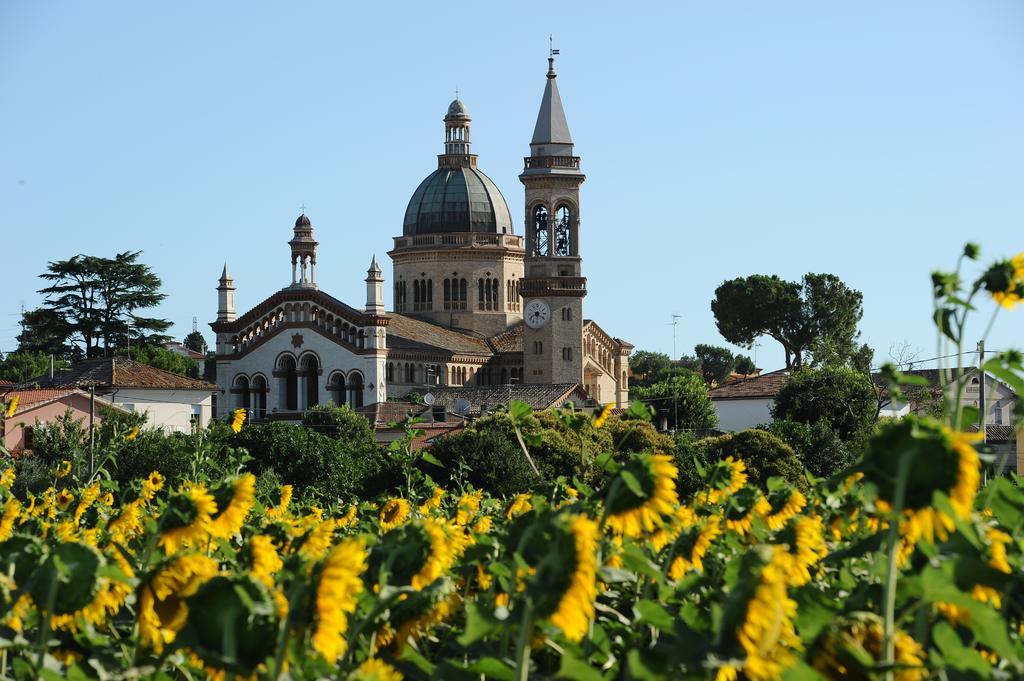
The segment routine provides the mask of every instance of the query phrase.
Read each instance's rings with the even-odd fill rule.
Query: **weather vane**
[[[560,53],[560,50],[553,48],[553,35],[549,33],[549,57],[561,54]]]
[[[306,205],[303,203],[300,207],[301,214],[305,215]]]

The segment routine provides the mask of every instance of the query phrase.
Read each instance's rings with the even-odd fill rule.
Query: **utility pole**
[[[983,368],[985,351],[983,339],[978,342],[978,364],[980,377],[979,390],[979,433],[981,434],[983,444],[986,440],[986,414],[987,410],[986,399],[986,375]]]
[[[95,413],[95,385],[89,385],[90,401],[89,435],[90,439],[89,462],[89,477],[91,479],[95,471],[95,458],[94,454],[95,444],[95,431],[94,427]]]
[[[673,326],[673,348],[672,361],[678,360],[677,350],[676,343],[676,332],[679,321],[681,319],[681,315],[674,313],[671,315],[672,321],[668,324]]]

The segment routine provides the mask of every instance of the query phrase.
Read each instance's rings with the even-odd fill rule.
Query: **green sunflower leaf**
[[[634,605],[640,617],[638,621],[644,623],[649,624],[664,632],[670,632],[674,629],[675,619],[666,609],[656,602],[649,600],[640,600]]]
[[[492,612],[485,611],[476,601],[468,600],[465,605],[466,617],[466,623],[464,632],[457,639],[460,645],[468,646],[484,638],[501,627],[501,623]]]
[[[563,681],[602,681],[604,678],[599,671],[583,661],[566,652],[561,658],[561,662],[559,670],[554,678]]]
[[[633,473],[623,468],[620,472],[620,476],[623,481],[631,492],[642,499],[647,498],[639,481]]]

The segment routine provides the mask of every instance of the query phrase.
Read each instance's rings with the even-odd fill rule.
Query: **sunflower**
[[[771,507],[769,514],[765,516],[765,521],[771,531],[779,531],[785,524],[805,507],[807,503],[806,497],[797,489],[787,489],[771,493],[768,500]]]
[[[703,559],[714,540],[721,534],[719,518],[713,516],[705,519],[702,526],[692,526],[687,528],[676,541],[676,554],[668,569],[668,577],[676,582],[691,571],[702,572],[704,568]]]
[[[350,505],[344,516],[343,516],[336,521],[336,525],[338,529],[344,529],[350,526],[356,519],[358,509],[355,504],[350,504]]]
[[[797,662],[795,652],[802,649],[802,642],[794,629],[794,621],[797,611],[797,603],[788,597],[786,577],[791,556],[776,546],[772,551],[770,561],[762,570],[753,594],[747,605],[743,620],[736,637],[745,654],[742,669],[746,677],[752,681],[767,681],[780,678],[783,672]]]
[[[65,488],[54,498],[54,505],[62,511],[67,509],[74,500],[74,495]]]
[[[601,428],[611,414],[614,407],[613,403],[608,403],[601,408],[599,412],[595,416],[593,422],[593,428]]]
[[[493,516],[486,515],[479,518],[472,528],[472,532],[478,534],[488,534],[492,528],[493,520]]]
[[[748,477],[745,464],[742,460],[737,460],[730,456],[717,462],[709,477],[708,488],[697,495],[697,502],[703,505],[716,505],[737,492],[747,483]]]
[[[986,536],[989,543],[989,556],[988,565],[994,569],[1005,574],[1012,574],[1012,568],[1008,561],[1006,546],[1013,541],[1010,536],[994,527],[987,527]],[[972,597],[980,602],[990,603],[997,609],[1001,609],[1002,601],[1001,593],[991,586],[976,584],[972,590]]]
[[[437,601],[429,601],[424,609],[422,602],[408,600],[403,602],[414,607],[422,607],[420,611],[404,617],[401,608],[397,608],[392,617],[397,618],[397,622],[387,623],[378,634],[377,650],[392,645],[399,654],[408,642],[416,642],[439,625],[449,620],[456,614],[462,603],[462,596],[456,591],[449,592],[442,588],[437,594],[421,594]]]
[[[367,658],[348,678],[349,681],[403,681],[403,676],[391,666],[384,662],[376,658]]]
[[[742,491],[746,494],[734,496],[725,513],[725,525],[727,529],[738,534],[742,539],[752,532],[755,518],[763,517],[771,510],[771,506],[758,489],[747,488]]]
[[[140,432],[139,426],[133,426],[131,430],[126,434],[125,441],[132,441],[136,439]]]
[[[71,632],[78,635],[82,621],[93,627],[101,626],[108,618],[118,613],[133,590],[130,584],[99,575],[96,595],[91,602],[75,612],[61,615],[56,614],[50,615],[53,628]],[[110,556],[118,566],[124,575],[130,579],[135,576],[130,564],[119,551],[114,551]]]
[[[441,521],[425,518],[422,522],[422,528],[428,537],[429,547],[428,554],[420,569],[410,578],[410,584],[414,590],[420,590],[430,585],[449,569],[462,554],[468,544],[468,540],[460,527],[451,527]]]
[[[184,547],[198,544],[206,540],[210,534],[212,516],[218,511],[214,497],[209,493],[204,485],[192,484],[173,497],[160,519],[160,526],[166,528],[158,540],[168,556]]]
[[[813,514],[796,518],[776,537],[777,541],[784,542],[789,546],[789,552],[793,559],[787,566],[788,584],[793,587],[806,585],[811,579],[811,569],[827,556],[828,552],[824,538],[824,526],[820,518]]]
[[[531,510],[532,508],[531,495],[527,493],[522,493],[515,496],[509,506],[506,513],[506,518],[510,520]]]
[[[596,523],[583,515],[577,515],[569,518],[569,528],[575,548],[575,565],[567,588],[563,594],[555,612],[548,617],[552,624],[559,628],[567,639],[579,642],[587,632],[590,622],[594,616],[597,592],[596,583],[597,562],[596,555],[598,528]]]
[[[99,483],[93,483],[85,488],[77,505],[74,514],[74,521],[76,524],[80,522],[82,517],[88,509],[100,496],[100,488]]]
[[[293,493],[293,489],[292,485],[281,485],[279,499],[277,506],[267,509],[265,516],[271,519],[278,519],[284,517],[287,513]]]
[[[122,506],[121,513],[107,525],[107,529],[112,541],[126,545],[144,532],[144,526],[142,516],[142,509],[145,503],[142,499],[137,499]]]
[[[0,488],[10,489],[16,478],[16,474],[13,467],[8,467],[0,475]]]
[[[440,508],[441,504],[441,500],[445,494],[445,490],[438,486],[433,489],[431,497],[424,501],[419,507],[420,513],[427,516],[431,510]]]
[[[140,589],[138,604],[138,621],[140,641],[157,654],[161,654],[165,645],[172,642],[178,633],[185,625],[189,610],[185,600],[195,593],[202,584],[217,574],[218,566],[214,559],[199,554],[191,554],[177,557],[158,570]]]
[[[479,490],[471,493],[464,493],[460,498],[457,505],[457,513],[455,523],[459,525],[467,525],[473,518],[479,510],[482,499],[483,492]]]
[[[332,521],[320,521],[306,534],[305,538],[300,547],[299,553],[306,558],[312,560],[320,559],[329,549],[333,540],[336,524]]]
[[[9,418],[13,417],[17,410],[20,399],[20,395],[16,394],[12,398],[8,403],[6,409],[6,417]]]
[[[651,532],[662,524],[664,516],[672,514],[678,503],[675,481],[679,471],[668,455],[642,454],[633,457],[611,481],[605,504],[607,525],[616,533],[634,537]]]
[[[71,461],[67,460],[62,460],[57,466],[54,471],[54,476],[59,479],[63,478],[69,475],[72,469],[72,465]]]
[[[264,584],[268,589],[273,590],[275,586],[274,575],[283,568],[283,562],[278,554],[272,538],[266,535],[255,535],[249,541],[248,546],[251,560],[250,573],[254,579]]]
[[[1024,299],[1024,252],[1011,259],[998,262],[993,265],[983,274],[978,283],[991,295],[993,300],[1006,309],[1012,309]]]
[[[21,504],[16,498],[11,497],[4,503],[2,518],[0,518],[0,542],[6,541],[12,536],[14,522],[19,516],[21,509]]]
[[[212,537],[226,539],[239,532],[246,518],[254,505],[256,480],[254,474],[248,473],[242,475],[237,479],[232,487],[226,489],[232,493],[229,503],[223,504],[217,501],[217,506],[224,509],[212,520],[209,531]]]
[[[315,597],[315,624],[312,636],[312,646],[332,665],[347,649],[346,633],[348,625],[348,618],[356,609],[358,596],[363,588],[362,574],[367,568],[367,553],[362,539],[350,539],[344,541],[332,550],[322,565]]]
[[[142,491],[143,500],[150,501],[155,497],[157,493],[163,489],[165,482],[165,477],[156,471],[152,471],[143,482]]]
[[[240,408],[233,411],[232,413],[230,425],[231,430],[235,433],[239,433],[246,419],[247,413],[246,408]]]
[[[381,532],[384,533],[404,523],[410,517],[411,509],[410,503],[405,498],[391,498],[386,501],[381,508],[379,515],[379,521]]]
[[[870,670],[864,668],[865,662],[881,661],[884,656],[884,629],[881,619],[876,615],[868,613],[855,613],[851,618],[833,627],[826,635],[812,659],[812,666],[829,679],[869,678]],[[930,676],[929,671],[925,666],[926,654],[922,646],[908,634],[898,630],[894,634],[896,668],[893,673],[894,681],[922,681]]]

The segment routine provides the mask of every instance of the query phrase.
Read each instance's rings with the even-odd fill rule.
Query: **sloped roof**
[[[386,401],[374,403],[357,408],[356,412],[366,417],[373,423],[403,423],[411,417],[418,416],[428,410],[428,406],[408,401]]]
[[[549,71],[541,104],[530,145],[557,144],[573,144],[556,82],[553,66]]]
[[[759,399],[774,398],[788,379],[791,373],[787,368],[748,378],[734,380],[723,384],[709,391],[711,399]]]
[[[2,400],[5,404],[10,402],[16,395],[18,399],[18,405],[14,416],[18,415],[44,405],[72,395],[77,395],[85,399],[90,398],[87,393],[77,388],[48,388],[32,389],[9,390],[2,394]],[[97,404],[107,407],[121,408],[107,400],[97,397]]]
[[[40,388],[86,388],[90,386],[116,388],[135,388],[214,391],[219,390],[218,386],[199,379],[190,378],[159,369],[124,357],[84,360],[70,368],[56,371],[52,379],[47,375],[29,382]]]
[[[523,342],[524,322],[519,322],[502,332],[491,337],[488,341],[493,350],[500,353],[523,352]]]
[[[1013,426],[1002,424],[986,424],[986,441],[990,443],[1006,443],[1013,442],[1017,439],[1015,433]],[[979,429],[977,424],[972,424],[966,428],[967,432],[978,432]]]
[[[554,384],[450,387],[442,386],[431,387],[430,393],[434,396],[434,406],[444,406],[446,411],[455,412],[455,404],[460,399],[466,399],[470,404],[469,413],[479,413],[482,406],[492,407],[508,404],[510,400],[518,400],[529,404],[532,408],[541,410],[556,406],[560,406],[573,397],[581,401],[589,399],[587,393],[579,384],[571,383]]]
[[[485,341],[480,338],[397,313],[388,313],[391,319],[387,333],[387,342],[390,349],[401,349],[435,351],[457,354],[489,355],[493,354]]]

